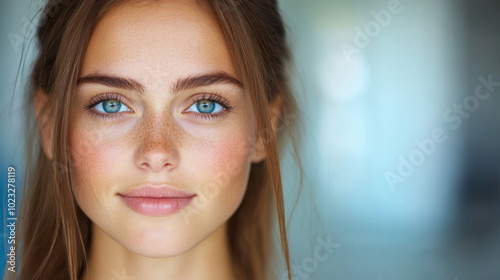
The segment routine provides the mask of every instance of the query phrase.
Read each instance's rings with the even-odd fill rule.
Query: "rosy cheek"
[[[106,178],[112,178],[115,170],[121,167],[116,165],[123,161],[117,157],[121,154],[124,154],[119,151],[124,149],[118,143],[93,136],[97,134],[91,130],[86,132],[81,131],[70,134],[70,145],[72,168],[72,176],[73,186],[76,192],[82,193],[87,190],[90,185],[95,193],[100,193],[108,191],[102,187],[110,185]]]
[[[247,166],[249,162],[250,150],[249,148],[251,144],[247,139],[238,139],[235,141],[228,142],[224,144],[224,149],[220,151],[221,157],[220,163],[223,171],[230,176],[235,176],[241,173]]]
[[[244,185],[241,182],[245,180],[244,175],[249,166],[249,161],[251,141],[250,136],[243,131],[236,131],[229,133],[220,134],[211,141],[207,141],[196,146],[200,147],[192,154],[199,159],[192,161],[204,165],[199,167],[200,170],[203,170],[205,178],[210,178],[213,187],[220,188],[225,188],[237,185]]]

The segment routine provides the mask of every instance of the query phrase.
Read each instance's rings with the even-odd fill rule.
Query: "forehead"
[[[174,80],[182,76],[191,75],[206,72],[224,71],[231,75],[235,75],[234,67],[222,33],[219,28],[215,19],[204,9],[194,1],[188,0],[178,1],[147,1],[143,3],[123,3],[115,7],[103,16],[94,29],[86,51],[81,71],[81,76],[97,72],[102,72],[125,76],[142,80],[153,75],[163,80]]]

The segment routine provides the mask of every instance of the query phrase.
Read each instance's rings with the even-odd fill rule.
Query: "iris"
[[[108,101],[104,101],[102,105],[103,109],[106,113],[115,113],[120,111],[121,105],[122,105],[120,101],[114,100],[106,100]]]
[[[207,100],[197,101],[196,106],[197,108],[200,113],[211,113],[214,111],[215,107],[215,103],[212,101]]]

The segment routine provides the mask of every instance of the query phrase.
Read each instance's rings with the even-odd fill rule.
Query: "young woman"
[[[274,0],[219,0],[207,1],[185,0],[139,1],[90,0],[48,0],[36,33],[39,51],[32,73],[32,90],[28,99],[36,121],[35,133],[39,141],[30,143],[27,154],[37,156],[27,160],[32,165],[20,216],[21,265],[16,277],[22,279],[177,279],[231,280],[238,279],[270,279],[272,268],[272,233],[274,221],[278,221],[282,253],[291,279],[280,170],[279,153],[286,133],[295,140],[298,109],[289,88],[286,71],[289,55],[283,23]]]

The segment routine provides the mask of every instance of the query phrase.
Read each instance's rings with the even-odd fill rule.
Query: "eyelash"
[[[216,118],[220,118],[224,116],[233,109],[227,99],[216,93],[212,94],[204,93],[203,95],[196,98],[191,102],[191,105],[196,103],[200,101],[209,101],[217,103],[223,107],[223,110],[217,113],[212,114],[204,113],[191,112],[200,118],[207,119],[211,120]],[[108,119],[117,117],[121,113],[112,113],[104,114],[94,110],[94,107],[101,102],[111,100],[115,100],[124,104],[122,95],[110,93],[105,93],[100,95],[96,96],[90,100],[84,105],[84,109],[90,112],[94,117],[106,120]]]

